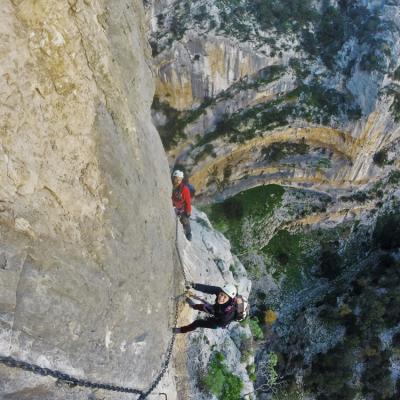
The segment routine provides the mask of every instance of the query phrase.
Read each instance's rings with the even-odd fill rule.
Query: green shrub
[[[342,267],[342,261],[339,255],[336,251],[332,249],[326,248],[321,253],[320,258],[319,271],[319,276],[329,279],[333,279],[340,274]]]
[[[400,182],[400,171],[396,170],[397,171],[391,171],[390,175],[389,173],[388,183],[391,184],[396,184]]]
[[[274,28],[279,32],[284,32],[295,31],[313,20],[316,15],[315,11],[312,7],[312,2],[309,0],[282,0],[278,1],[272,0],[253,0],[251,3],[256,17],[263,28],[268,29]]]
[[[387,155],[387,151],[383,150],[381,150],[374,154],[373,159],[374,163],[381,167],[387,164],[388,162]]]
[[[180,112],[170,106],[165,102],[160,101],[156,95],[153,100],[152,108],[157,111],[161,112],[166,116],[167,120],[166,124],[157,128],[161,138],[161,140],[165,149],[168,150],[177,144],[180,138],[184,137],[183,129],[183,125],[180,120]]]
[[[335,57],[345,41],[346,24],[341,12],[333,6],[329,6],[322,12],[320,23],[317,32],[317,38],[321,51],[321,57],[324,62],[329,68],[333,67]]]
[[[317,395],[325,395],[327,399],[341,399],[345,397],[339,397],[348,391],[348,387],[347,382],[352,378],[351,357],[350,349],[345,347],[343,344],[339,344],[329,350],[325,354],[320,353],[315,356],[312,362],[311,368],[306,376],[304,381],[306,390],[310,390]],[[322,399],[323,397],[316,397]]]
[[[215,395],[218,399],[225,400],[240,400],[240,394],[243,387],[243,383],[239,377],[230,372],[224,362],[225,358],[223,354],[219,352],[216,352],[208,366],[208,371],[206,375],[202,380],[202,384],[206,390]]]
[[[258,319],[252,318],[253,319],[249,319],[249,325],[253,336],[255,340],[261,340],[264,338],[264,334],[263,331],[260,326]]]
[[[309,147],[304,141],[299,143],[289,142],[277,142],[270,145],[262,149],[262,154],[267,162],[276,162],[280,161],[284,157],[293,155],[298,154],[305,154],[309,151]]]
[[[400,120],[400,94],[396,93],[393,93],[393,102],[390,108],[390,110],[394,118],[395,122],[399,122]]]
[[[375,242],[381,249],[388,250],[395,249],[400,247],[400,213],[394,213],[380,216],[377,220],[373,236]]]
[[[398,81],[400,81],[400,67],[399,67],[395,70],[394,75],[394,79]]]

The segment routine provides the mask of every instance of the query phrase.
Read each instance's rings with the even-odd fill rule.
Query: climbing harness
[[[77,378],[65,373],[55,370],[38,366],[38,365],[19,360],[12,357],[0,355],[0,364],[4,364],[8,367],[21,369],[27,371],[44,376],[50,376],[66,383],[72,386],[79,386],[110,391],[129,393],[139,395],[138,400],[145,400],[157,386],[167,371],[172,354],[176,335],[175,331],[167,348],[167,352],[166,357],[160,372],[148,389],[147,391],[110,384],[99,383]],[[189,281],[188,281],[178,246],[178,216],[176,219],[176,232],[175,245],[177,252],[185,283],[186,286]],[[177,326],[179,310],[179,296],[175,302],[174,328],[178,327]],[[166,393],[159,393],[159,395],[163,395],[167,398]]]

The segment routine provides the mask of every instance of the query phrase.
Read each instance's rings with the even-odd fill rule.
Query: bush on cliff
[[[202,382],[204,388],[213,394],[219,399],[228,400],[239,400],[243,384],[239,377],[230,372],[224,362],[225,358],[223,354],[217,351],[213,356],[211,361],[208,366],[208,371]]]

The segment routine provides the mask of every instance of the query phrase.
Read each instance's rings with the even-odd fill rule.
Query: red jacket
[[[174,207],[179,211],[184,211],[185,213],[190,215],[192,210],[191,207],[191,197],[189,189],[182,181],[181,184],[175,189],[173,189],[172,196],[172,202]]]

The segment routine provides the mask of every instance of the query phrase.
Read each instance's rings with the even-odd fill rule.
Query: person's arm
[[[193,283],[195,284],[192,285],[193,289],[200,291],[204,293],[218,295],[221,291],[222,290],[220,287],[208,285],[200,284]]]
[[[189,216],[190,216],[192,211],[191,202],[191,198],[189,188],[185,185],[182,191],[182,197],[184,201],[185,205],[185,213]]]

